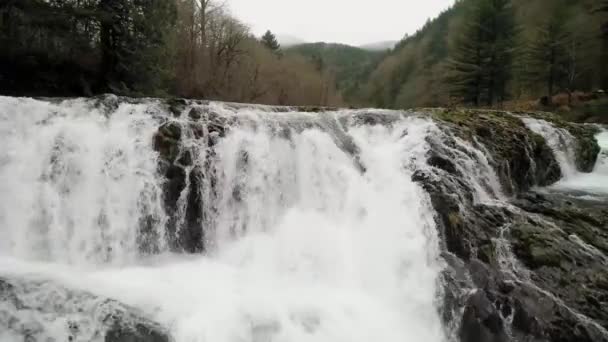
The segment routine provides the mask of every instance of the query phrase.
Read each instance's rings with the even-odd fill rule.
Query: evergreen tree
[[[170,64],[169,47],[170,35],[176,20],[176,2],[168,1],[140,0],[101,0],[98,7],[101,30],[100,36],[102,57],[101,87],[114,92],[141,94],[150,94],[166,88],[170,75]]]
[[[602,0],[596,11],[605,17],[601,25],[602,47],[600,65],[601,78],[600,82],[600,86],[604,89],[608,89],[608,67],[606,61],[608,58],[608,0]]]
[[[543,23],[537,29],[533,38],[523,56],[524,62],[527,66],[527,73],[525,76],[530,86],[535,86],[538,82],[542,82],[546,88],[546,95],[550,104],[552,96],[555,94],[556,86],[565,82],[567,77],[568,61],[567,51],[569,39],[569,35],[565,28],[564,8],[558,4],[553,10],[552,15]]]
[[[476,106],[480,104],[483,89],[485,56],[487,48],[484,41],[485,37],[485,29],[483,24],[484,18],[489,10],[489,1],[481,0],[469,8],[466,17],[464,27],[460,28],[460,34],[454,45],[452,53],[452,57],[448,62],[448,76],[447,81],[452,88],[451,93],[451,97],[456,97],[466,103],[470,103]]]
[[[453,47],[451,58],[448,62],[448,80],[452,87],[451,96],[459,98],[465,102],[475,105],[485,104],[492,105],[496,102],[505,100],[507,95],[506,88],[511,76],[512,57],[515,29],[514,14],[509,0],[477,0],[472,3],[465,17],[465,23],[461,30],[460,35]]]
[[[144,94],[157,95],[167,89],[167,81],[171,76],[170,39],[176,18],[175,1],[134,0],[11,0],[0,2],[0,81],[0,92],[30,95],[89,95],[93,93],[111,91],[116,93],[136,95]]]
[[[267,30],[265,34],[262,36],[261,41],[264,46],[274,52],[279,52],[280,50],[280,45],[276,38],[276,36],[269,30]]]

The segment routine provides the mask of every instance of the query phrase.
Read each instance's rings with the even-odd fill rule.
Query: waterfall
[[[160,243],[164,218],[160,200],[159,180],[156,175],[157,157],[149,146],[158,125],[149,113],[156,110],[153,105],[140,105],[122,104],[109,115],[86,100],[72,100],[58,104],[24,99],[0,98],[0,177],[4,180],[0,185],[0,254],[28,260],[43,260],[75,265],[110,264],[128,264],[135,261],[138,248],[139,231],[145,224],[152,235],[157,235]]]
[[[237,122],[215,146],[197,148],[187,172],[202,166],[205,187],[213,183],[215,190],[187,188],[178,198],[179,208],[192,190],[204,198],[201,227],[207,247],[204,254],[186,255],[171,252],[165,228],[172,223],[163,204],[165,178],[159,170],[160,155],[153,149],[154,136],[161,124],[173,121],[185,130],[182,148],[190,148],[187,110],[175,117],[154,100],[106,105],[90,100],[45,101],[0,97],[0,234],[0,275],[39,279],[51,279],[72,288],[111,298],[143,311],[168,329],[174,341],[420,341],[437,342],[445,340],[438,307],[440,300],[439,275],[443,268],[433,210],[427,193],[411,179],[416,170],[426,169],[427,138],[439,131],[431,120],[401,113],[377,113],[391,119],[387,125],[363,125],[351,119],[357,111],[340,111],[322,114],[274,112],[262,106],[238,110],[216,103],[216,114]],[[94,334],[95,327],[73,306],[69,317],[55,317],[44,307],[39,315],[16,313],[11,327],[27,330],[35,340],[103,341],[103,336]],[[39,287],[39,298],[50,298],[56,290]],[[84,302],[66,302],[61,305],[88,306],[96,299],[85,297]],[[356,145],[356,152],[344,147],[350,144]],[[68,329],[78,321],[80,329]],[[12,337],[10,330],[0,339]]]
[[[575,142],[575,138],[565,129],[556,127],[552,124],[543,120],[531,118],[522,118],[522,120],[530,130],[542,136],[552,150],[560,166],[562,172],[562,176],[567,179],[570,178],[575,177],[578,173],[576,165]]]
[[[608,176],[608,129],[604,129],[595,137],[601,149],[601,151],[599,155],[598,160],[594,169],[593,173]]]
[[[547,143],[552,150],[559,164],[562,171],[563,179],[552,187],[555,189],[560,189],[570,191],[581,191],[597,195],[604,195],[608,194],[608,131],[604,128],[600,128],[600,132],[595,137],[601,149],[597,162],[592,173],[582,173],[578,171],[576,165],[575,146],[576,142],[574,137],[565,129],[556,127],[552,124],[544,120],[528,118],[521,118],[530,130],[544,137]]]
[[[581,138],[544,120],[514,117],[507,113],[454,113],[456,122],[431,110],[405,112],[372,109],[319,111],[315,108],[276,107],[202,101],[117,98],[111,95],[88,99],[35,99],[0,97],[0,290],[0,341],[188,342],[411,341],[445,342],[478,340],[513,341],[525,338],[579,338],[579,331],[565,332],[554,327],[580,325],[593,341],[607,336],[600,311],[589,310],[571,291],[579,282],[563,285],[542,272],[568,272],[563,263],[591,272],[606,265],[600,227],[595,225],[608,191],[608,131],[601,128],[596,138],[602,150],[592,174],[577,172],[575,152]],[[522,324],[521,317],[529,317],[543,327],[541,331]],[[528,190],[534,185],[554,183],[559,177],[561,167],[562,179],[550,188]],[[537,312],[535,302],[548,301],[548,313]],[[575,259],[556,258],[551,252],[566,252]],[[575,128],[591,133],[592,127],[580,125]]]

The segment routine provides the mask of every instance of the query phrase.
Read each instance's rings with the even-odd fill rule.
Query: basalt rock
[[[503,187],[508,193],[513,194],[527,190],[534,186],[541,186],[550,185],[560,179],[561,173],[559,166],[552,154],[551,150],[547,145],[542,137],[528,130],[524,123],[516,115],[506,112],[483,110],[453,110],[437,109],[430,112],[432,116],[448,127],[455,134],[462,139],[481,146],[486,149],[491,158],[490,163],[497,172]]]
[[[219,138],[224,137],[229,126],[224,118],[212,112],[208,107],[199,107],[189,108],[187,115],[189,120],[168,121],[161,125],[154,137],[154,148],[159,154],[159,171],[164,176],[163,193],[164,206],[169,218],[167,229],[169,244],[173,250],[191,253],[198,253],[204,251],[203,220],[203,197],[200,190],[206,177],[213,177],[213,172],[208,169],[209,164],[206,160],[202,162],[195,157],[204,153],[208,159],[213,157],[214,153],[213,149]],[[187,111],[186,101],[177,100],[168,104],[175,110],[175,116],[183,116],[178,111]],[[215,180],[209,179],[208,184],[213,185]]]
[[[608,276],[606,272],[608,245],[608,212],[603,202],[580,200],[568,194],[541,194],[530,192],[531,187],[549,185],[560,179],[561,172],[553,154],[543,138],[528,130],[517,116],[507,112],[469,110],[428,110],[446,133],[441,142],[432,141],[427,164],[434,168],[434,175],[420,170],[412,176],[428,192],[434,208],[442,242],[443,255],[449,266],[443,274],[444,290],[443,316],[447,326],[451,328],[462,342],[501,341],[608,341],[608,317],[604,309],[608,304]],[[511,197],[511,206],[475,202],[473,188],[463,173],[456,168],[454,150],[458,150],[456,137],[485,150],[505,192]],[[593,136],[596,132],[594,127],[557,122],[576,138],[578,168],[582,171],[591,171],[599,150]]]
[[[522,196],[514,202],[519,207],[537,216],[513,227],[511,233],[514,253],[530,270],[530,276],[533,281],[559,298],[570,308],[592,319],[603,327],[608,329],[608,312],[604,309],[608,304],[608,235],[608,210],[602,202],[571,197],[566,194],[553,193]]]

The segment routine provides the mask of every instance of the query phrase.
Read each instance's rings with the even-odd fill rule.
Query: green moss
[[[497,258],[496,257],[496,249],[493,243],[489,243],[483,245],[479,247],[478,254],[478,258],[482,261],[488,264],[495,264]]]
[[[560,267],[562,260],[562,256],[560,240],[564,240],[563,236],[561,236],[558,230],[547,229],[542,227],[533,226],[528,224],[524,224],[513,227],[511,233],[514,240],[515,253],[526,265],[533,269],[544,267]]]
[[[536,146],[541,146],[546,144],[546,141],[544,137],[538,134],[534,133],[531,134],[532,138]]]
[[[463,221],[459,213],[457,212],[450,212],[448,215],[448,219],[451,226],[454,227],[460,227],[463,223]]]
[[[556,249],[549,247],[531,246],[530,250],[530,254],[531,260],[535,266],[540,266],[555,267],[559,267],[561,263],[561,254]]]
[[[594,273],[590,275],[590,282],[596,287],[601,289],[605,291],[608,291],[608,272],[604,271],[600,271]]]

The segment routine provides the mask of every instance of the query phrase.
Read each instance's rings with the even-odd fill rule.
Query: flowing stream
[[[444,341],[444,335],[438,312],[440,292],[438,278],[442,266],[432,208],[425,192],[411,180],[414,169],[425,167],[426,137],[438,129],[430,120],[414,117],[401,117],[388,126],[347,125],[344,131],[359,148],[358,158],[367,170],[363,173],[350,155],[337,145],[334,135],[316,128],[290,129],[289,134],[277,132],[275,123],[287,120],[288,114],[306,122],[317,114],[271,113],[255,108],[228,113],[250,123],[237,126],[215,146],[211,169],[216,172],[219,192],[207,209],[209,226],[201,226],[211,247],[202,255],[187,256],[170,253],[164,233],[168,219],[162,204],[162,178],[158,172],[158,156],[151,144],[160,123],[169,120],[184,122],[187,118],[169,118],[155,101],[144,104],[123,103],[108,109],[87,100],[70,100],[55,104],[43,101],[0,97],[0,272],[1,276],[52,280],[73,288],[112,298],[140,310],[167,328],[174,341],[333,341]],[[67,317],[41,316],[31,313],[17,315],[10,327],[36,326],[28,333],[37,341],[88,341],[103,340],[75,310]],[[146,253],[141,250],[142,229],[157,253]],[[210,159],[204,148],[194,157],[196,165]],[[17,331],[0,333],[0,340],[16,340]],[[347,112],[328,113],[329,121],[344,116]],[[72,320],[80,323],[78,331],[68,329]],[[52,294],[42,292],[39,298],[42,302]]]

